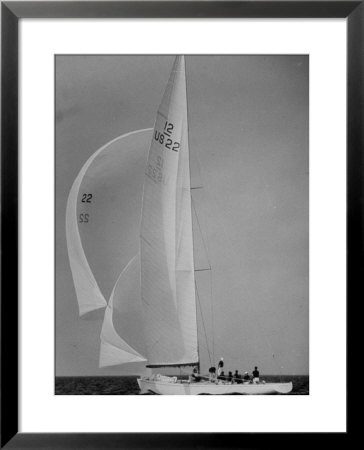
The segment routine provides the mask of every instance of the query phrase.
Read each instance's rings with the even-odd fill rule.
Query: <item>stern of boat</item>
[[[293,388],[293,384],[292,382],[289,382],[285,383],[281,383],[277,384],[277,385],[276,389],[277,393],[282,394],[287,394],[291,392]]]

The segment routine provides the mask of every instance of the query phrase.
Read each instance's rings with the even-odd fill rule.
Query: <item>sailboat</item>
[[[185,63],[184,56],[177,56],[156,117],[144,177],[139,249],[120,274],[114,285],[109,301],[104,298],[81,249],[82,245],[73,219],[81,180],[92,161],[92,157],[86,165],[75,182],[69,198],[67,212],[67,235],[72,271],[77,291],[81,315],[91,310],[106,307],[100,338],[100,367],[132,363],[137,363],[143,368],[142,375],[137,380],[141,393],[152,393],[164,395],[233,394],[286,394],[292,390],[292,383],[234,383],[203,376],[199,382],[152,372],[160,368],[192,366],[200,367],[197,315],[193,223],[191,197],[191,186]]]

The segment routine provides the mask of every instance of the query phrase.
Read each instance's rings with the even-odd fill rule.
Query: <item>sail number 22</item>
[[[172,140],[171,138],[174,127],[174,125],[173,124],[169,122],[165,122],[163,133],[157,130],[155,130],[154,135],[154,139],[161,144],[164,145],[165,148],[178,152],[180,147],[180,143]]]
[[[81,199],[81,203],[92,203],[92,201],[93,195],[90,193],[83,193]],[[90,219],[90,214],[88,213],[80,213],[79,216],[78,222],[81,223],[88,223]]]

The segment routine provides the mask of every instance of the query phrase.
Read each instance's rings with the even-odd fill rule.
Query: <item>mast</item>
[[[198,329],[197,319],[198,317],[198,302],[200,305],[200,310],[203,327],[205,335],[207,348],[209,353],[210,363],[213,364],[214,357],[211,359],[204,322],[202,309],[198,293],[197,283],[195,277],[195,289],[196,301],[195,305],[196,309],[196,325]],[[208,252],[202,235],[202,231],[199,222],[196,208],[194,208],[197,225],[199,227],[201,238],[203,242],[204,250],[208,259],[208,267],[196,268],[194,266],[194,273],[198,272],[211,271],[211,264],[209,260]],[[203,184],[199,182],[199,185],[195,186],[190,186],[191,206],[191,215],[193,220],[192,208],[193,206],[193,197],[192,192],[195,190],[199,190],[203,188]],[[200,373],[200,339],[198,339],[197,342],[198,362],[197,366]],[[186,87],[186,99],[187,117],[189,114],[188,97],[187,93],[188,91],[187,86],[188,84],[186,75],[185,79]],[[195,249],[195,244],[194,233],[192,233],[192,241],[193,249]],[[187,120],[187,128],[188,142],[189,140],[189,123]],[[192,173],[191,168],[191,160],[189,157],[189,170],[190,174]],[[210,300],[212,306],[212,291]],[[211,350],[214,356],[214,348]],[[189,155],[191,152],[188,145]],[[212,347],[214,347],[214,341],[212,343]],[[212,315],[212,321],[213,319],[213,313]]]
[[[186,103],[187,114],[187,118],[188,119],[189,114],[188,97],[187,80],[187,76],[185,76]],[[200,373],[200,350],[199,345],[198,332],[197,333],[197,344],[198,364],[197,362],[198,373]],[[193,198],[192,193],[193,189],[197,189],[191,186],[190,186],[191,208],[191,217],[193,217],[192,212],[192,206]],[[198,323],[197,321],[198,315],[197,301],[195,302],[196,316],[196,325],[198,331]],[[187,119],[187,129],[188,143],[190,142],[189,127],[189,121]],[[189,168],[190,178],[191,176],[191,161],[190,157],[189,158]],[[195,295],[197,299],[197,289],[196,278],[195,280]],[[194,240],[193,231],[192,233],[192,246],[194,252]],[[189,157],[191,152],[189,146],[188,146]],[[186,71],[186,60],[185,62],[185,73]],[[197,187],[197,188],[201,188],[202,186],[201,187]],[[196,271],[195,266],[194,269]],[[184,56],[183,57],[185,60]]]

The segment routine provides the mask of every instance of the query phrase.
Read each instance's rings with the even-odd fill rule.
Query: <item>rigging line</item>
[[[228,351],[221,345],[216,344],[216,348],[224,357],[225,359],[226,357],[229,359],[233,361],[236,359],[237,355]],[[240,365],[240,362],[237,364]],[[242,357],[241,359],[243,359]]]
[[[187,129],[188,147],[189,149],[190,137],[190,127],[189,123],[190,111],[188,96],[188,92],[187,71],[187,66],[186,59],[184,56],[185,72],[185,80],[186,100],[186,104],[187,118],[186,125]],[[200,183],[195,187],[191,187],[191,164],[190,151],[189,153],[189,158],[190,178],[190,189],[198,189],[202,188],[201,183]],[[199,165],[198,157],[196,151],[194,151],[194,155],[197,161],[198,167]],[[200,169],[199,172],[200,174]]]
[[[199,298],[198,294],[197,292],[198,302],[200,310],[201,319],[204,332],[205,335],[206,347],[207,350],[210,363],[210,367],[212,364],[211,355],[208,343],[208,340],[205,325],[202,310],[201,304]]]
[[[275,357],[274,352],[272,355],[273,359],[276,363],[278,368],[279,368],[280,381],[282,382],[282,374],[281,367],[280,367],[278,362],[275,360]]]
[[[210,191],[204,188],[204,194],[209,205],[210,205],[211,211],[214,217],[216,223],[224,236],[224,241],[230,248],[230,256],[234,255],[237,260],[239,267],[240,265],[240,259],[237,254],[236,247],[233,242],[230,236],[230,233],[226,231],[226,226],[224,225],[223,214],[220,214],[222,210],[214,195],[212,195]],[[202,185],[205,185],[205,180],[204,182],[202,175],[202,171],[200,175]],[[197,163],[199,167],[201,166],[199,160],[197,152],[196,157]]]
[[[212,320],[211,318],[212,332],[212,355],[214,362],[215,360],[215,343],[214,334],[215,336],[214,327],[214,319],[213,300],[213,292],[212,279],[212,275],[210,271],[210,297],[211,301],[210,302],[211,308],[211,312]]]
[[[269,349],[272,355],[272,358],[276,367],[276,373],[277,371],[280,375],[281,380],[282,379],[282,375],[279,364],[278,363],[275,358],[275,354],[270,340],[268,339],[264,330],[266,330],[262,327],[261,322],[259,316],[259,314],[257,314],[256,317],[256,322],[258,322],[258,326],[261,331],[261,336],[262,334],[266,344],[266,345]],[[277,369],[278,367],[278,371]]]
[[[190,187],[191,205],[195,211],[195,215],[200,231],[200,233],[205,250],[209,266],[210,272],[210,287],[211,295],[210,299],[212,319],[212,339],[213,353],[214,351],[214,324],[212,304],[212,283],[211,264],[208,250],[204,239],[194,203],[192,193],[191,186],[191,174],[190,177]],[[186,70],[186,61],[184,56],[185,76],[186,104],[187,116],[187,131],[188,147],[189,149],[190,136],[190,132],[188,118],[190,115],[188,97],[187,93],[188,93],[187,81]],[[197,294],[200,310],[205,333],[206,341],[207,342],[206,330],[205,328],[202,311],[197,288],[196,279],[195,281],[195,286]],[[197,167],[199,172],[201,181],[202,181],[199,158],[195,151],[195,158],[197,163]],[[193,189],[200,189],[204,186],[202,182],[201,185],[196,186],[192,188]],[[189,155],[189,163],[190,175],[191,173],[191,168],[190,153]],[[210,363],[211,365],[211,357],[208,349],[209,355]]]
[[[216,221],[221,229],[225,237],[225,243],[227,243],[230,248],[230,255],[235,255],[235,257],[237,256],[236,249],[231,239],[230,234],[226,230],[221,214],[216,214],[215,213]],[[220,210],[218,209],[220,209],[215,197],[204,190],[205,195],[211,200],[211,206],[215,211],[215,212]],[[267,338],[266,334],[263,331],[262,333],[265,340],[273,355],[273,350],[271,346],[270,342]],[[260,324],[258,325],[261,330],[264,330]],[[277,361],[273,358],[275,364],[277,365]]]
[[[213,297],[212,272],[210,272],[210,301],[211,317],[212,339],[212,357],[214,362],[215,360],[215,340],[214,335],[215,337],[214,326],[214,320]],[[196,209],[194,200],[192,194],[191,195],[191,203],[195,214],[196,220],[200,234],[203,244],[209,267],[210,271],[213,271],[212,270],[210,257],[207,243],[206,243],[203,235],[201,226]]]
[[[209,269],[211,270],[211,265],[208,248],[207,249],[207,245],[203,236],[202,230],[197,213],[194,200],[192,194],[191,196],[191,203],[195,214],[196,220],[203,244],[203,245],[208,262]]]
[[[257,317],[256,320],[258,327],[261,331],[260,335],[262,336],[265,342],[266,346],[270,353],[274,364],[275,371],[274,375],[279,375],[280,377],[281,382],[282,380],[282,372],[281,367],[277,359],[270,341],[267,337],[264,331],[264,329],[261,325],[259,317]],[[224,352],[225,356],[228,356],[229,358],[233,359],[237,356],[232,353],[227,352],[225,348],[224,350],[221,345],[216,344],[217,350],[220,351],[220,350]]]
[[[198,291],[197,286],[196,279],[195,282],[195,288],[197,296],[198,303],[199,305],[202,322],[204,332],[205,336],[206,344],[209,358],[210,362],[210,365],[212,365],[211,355],[210,353],[207,336],[204,320],[202,312],[202,308],[201,305]]]

